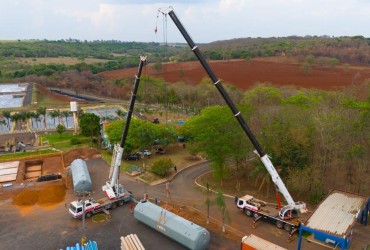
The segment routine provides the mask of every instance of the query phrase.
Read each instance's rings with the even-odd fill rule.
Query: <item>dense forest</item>
[[[366,102],[356,101],[355,92],[337,93],[329,93],[324,91],[310,90],[303,91],[290,88],[278,88],[267,86],[260,86],[246,92],[238,106],[250,127],[288,185],[289,189],[308,198],[312,203],[320,200],[325,193],[334,188],[367,195],[370,193],[370,186],[368,182],[370,175],[369,161],[370,157],[370,97]],[[227,107],[223,106],[212,106],[202,110],[200,114],[193,117],[184,124],[184,135],[192,138],[191,144],[193,152],[205,152],[208,159],[211,159],[215,177],[221,180],[232,173],[243,173],[243,169],[251,176],[260,176],[260,187],[270,181],[269,175],[257,157],[253,162],[247,160],[254,157],[252,153],[253,147]],[[363,86],[362,91],[366,91],[369,98],[369,86]]]

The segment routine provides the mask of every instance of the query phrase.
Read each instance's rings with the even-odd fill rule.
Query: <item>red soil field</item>
[[[242,90],[247,90],[259,83],[269,83],[276,86],[291,85],[304,88],[313,88],[325,90],[336,90],[352,84],[360,84],[366,79],[370,79],[370,67],[351,66],[345,70],[343,66],[339,65],[334,68],[320,68],[313,65],[310,73],[305,73],[300,69],[301,64],[290,62],[293,60],[288,60],[284,58],[261,58],[255,59],[248,62],[244,60],[218,61],[213,61],[209,62],[212,69],[217,76],[223,83],[227,83],[238,87]],[[198,61],[193,62],[173,63],[163,64],[162,73],[154,73],[152,65],[148,64],[142,71],[142,76],[151,76],[161,78],[171,83],[175,83],[180,81],[194,85],[199,83],[203,77],[208,77],[206,73]],[[129,77],[133,77],[137,72],[137,68],[126,69],[111,71],[102,73],[103,76],[114,79]]]

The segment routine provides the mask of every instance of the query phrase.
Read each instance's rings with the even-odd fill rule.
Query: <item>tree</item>
[[[61,115],[65,117],[65,123],[66,121],[65,125],[67,129],[68,127],[68,118],[71,114],[71,112],[66,110],[65,110],[61,112]]]
[[[212,199],[210,198],[213,193],[210,189],[209,184],[207,181],[206,186],[206,198],[205,203],[207,207],[207,219],[206,221],[208,225],[209,223],[209,217],[210,211],[210,207],[213,203]]]
[[[120,109],[118,109],[117,108],[116,113],[119,117],[123,117],[126,116],[126,113]]]
[[[47,128],[46,123],[46,107],[39,107],[37,110],[37,112],[38,114],[43,116],[44,128],[45,129]]]
[[[100,117],[92,113],[84,113],[79,119],[79,125],[82,135],[91,137],[91,140],[94,136],[98,136],[100,132]]]
[[[21,118],[19,113],[14,113],[11,117],[10,119],[15,123],[14,128],[17,128],[19,126],[18,122]]]
[[[10,124],[11,112],[9,110],[6,110],[2,111],[3,118],[4,117],[5,117],[7,122],[8,129],[10,129]]]
[[[66,127],[61,124],[58,124],[56,128],[57,133],[61,136],[61,134],[65,132],[66,128]]]
[[[58,111],[60,110],[53,110],[49,113],[50,115],[53,119],[54,123],[54,127],[56,127],[56,122],[55,118],[59,117],[60,112]]]
[[[191,118],[184,124],[184,136],[192,139],[189,143],[191,146],[193,152],[204,152],[207,158],[211,160],[211,167],[213,168],[215,177],[222,182],[222,180],[228,173],[230,162],[238,162],[238,159],[244,158],[248,155],[247,152],[251,147],[243,131],[230,111],[224,106],[214,106],[203,109],[199,115]],[[244,113],[249,113],[247,106],[240,108]]]
[[[154,162],[151,168],[151,172],[161,177],[166,177],[170,173],[170,169],[173,167],[173,163],[170,158],[161,158],[163,159],[159,159]]]
[[[222,192],[220,191],[218,191],[215,200],[215,204],[216,204],[218,208],[221,213],[222,219],[222,232],[225,232],[225,221],[230,219],[229,216],[226,205],[224,196]]]

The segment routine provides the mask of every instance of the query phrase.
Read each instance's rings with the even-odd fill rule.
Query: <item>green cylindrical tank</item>
[[[190,249],[195,250],[200,250],[207,249],[210,239],[210,234],[208,230],[171,212],[165,209],[147,201],[140,201],[136,206],[134,212],[134,217],[141,222],[158,231],[181,244]]]

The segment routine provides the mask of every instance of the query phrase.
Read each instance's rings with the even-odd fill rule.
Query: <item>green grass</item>
[[[59,150],[64,151],[68,151],[72,149],[79,148],[86,148],[93,147],[97,146],[95,144],[91,142],[91,138],[90,137],[86,137],[82,135],[74,135],[70,133],[64,133],[60,135],[58,134],[41,135],[42,142],[46,142],[47,141],[49,145]],[[72,138],[76,138],[80,143],[75,145],[72,145],[71,140]]]
[[[46,149],[44,150],[37,151],[31,152],[23,152],[10,154],[0,155],[0,161],[3,162],[3,161],[18,160],[22,158],[44,155],[49,154],[55,153],[59,152],[52,149]]]

